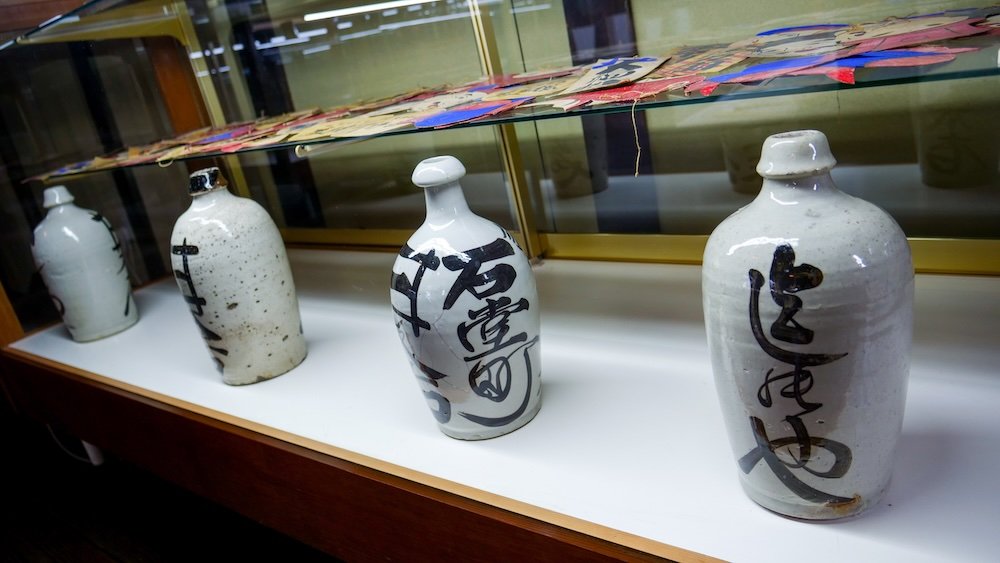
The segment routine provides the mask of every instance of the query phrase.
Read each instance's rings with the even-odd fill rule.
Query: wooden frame
[[[0,346],[5,346],[23,337],[24,332],[15,312],[8,298],[4,287],[0,284]]]
[[[396,467],[303,439],[255,429],[197,407],[142,391],[87,372],[6,347],[3,358],[9,366],[1,380],[17,410],[44,423],[61,425],[73,434],[177,484],[339,558],[352,561],[396,559],[509,561],[513,560],[636,561],[714,561],[709,557],[584,522],[542,510],[501,499],[418,473],[407,474]]]

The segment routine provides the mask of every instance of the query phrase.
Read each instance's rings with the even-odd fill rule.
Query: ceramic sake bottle
[[[913,271],[908,244],[899,226],[882,209],[837,190],[828,172],[836,165],[825,136],[820,131],[794,131],[766,138],[757,171],[765,180],[757,198],[721,223],[711,236],[705,251],[703,271],[703,306],[716,387],[742,486],[752,500],[779,514],[806,519],[833,519],[856,514],[877,503],[888,485],[904,411],[912,327]]]
[[[219,169],[214,167],[197,171],[190,176],[191,206],[177,219],[171,238],[171,260],[176,280],[225,383],[232,385],[251,384],[281,375],[301,363],[306,355],[306,344],[302,331],[296,292],[284,245],[277,228],[265,210],[254,201],[231,194]]]
[[[32,247],[35,264],[72,338],[81,342],[96,340],[125,330],[138,322],[138,312],[132,296],[130,280],[119,240],[108,220],[97,212],[80,208],[73,204],[74,198],[65,186],[55,186],[44,190],[43,206],[48,210],[46,218],[34,229]]]
[[[421,161],[412,175],[413,183],[425,190],[426,220],[400,251],[392,270],[390,296],[396,327],[423,394],[442,432],[456,439],[475,440],[491,438],[514,431],[529,422],[540,409],[540,371],[539,316],[537,290],[529,262],[512,237],[503,228],[470,212],[458,180],[465,175],[465,167],[452,156],[441,156]]]

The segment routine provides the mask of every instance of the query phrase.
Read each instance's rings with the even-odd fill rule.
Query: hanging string
[[[68,456],[75,460],[83,463],[92,464],[92,462],[89,458],[78,455],[73,452],[67,447],[63,443],[56,434],[51,425],[46,425],[50,435],[58,447]]]
[[[635,145],[637,150],[635,162],[634,178],[639,176],[639,168],[641,153],[642,151],[638,135],[636,119],[635,113],[637,104],[639,100],[638,96],[632,104],[631,113]]]

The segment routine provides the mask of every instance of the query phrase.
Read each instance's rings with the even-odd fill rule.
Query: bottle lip
[[[442,155],[423,160],[415,168],[411,178],[412,182],[418,187],[425,188],[438,186],[454,182],[465,176],[466,170],[463,164],[455,157],[448,155]]]
[[[837,164],[831,152],[825,134],[817,130],[798,130],[771,135],[764,141],[760,160],[756,168],[759,175],[768,179],[795,178],[813,175],[829,171]]]
[[[76,199],[74,197],[64,185],[59,185],[47,188],[43,191],[43,207],[46,209],[66,204],[71,203]]]
[[[192,172],[189,178],[189,191],[190,195],[194,196],[218,189],[227,187],[228,183],[218,167],[209,167]]]

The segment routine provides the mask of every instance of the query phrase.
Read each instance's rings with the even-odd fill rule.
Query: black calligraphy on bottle
[[[199,320],[204,314],[204,307],[207,303],[205,299],[199,296],[192,278],[188,260],[190,256],[196,256],[199,252],[199,247],[192,245],[188,245],[186,237],[180,245],[172,246],[171,253],[182,257],[182,270],[174,270],[175,279],[187,286],[187,292],[182,291],[185,300],[189,305],[195,321],[201,332],[203,337],[212,353],[213,358],[219,371],[223,371],[224,365],[221,356],[228,356],[228,350],[217,345],[213,346],[213,343],[221,341],[222,337],[209,329]]]
[[[111,250],[117,254],[120,262],[120,267],[115,274],[120,274],[126,269],[126,265],[121,244],[118,237],[109,221],[98,212],[92,212],[91,220],[102,223],[106,228],[112,239],[113,245]],[[123,316],[128,316],[132,300],[131,295],[131,289],[130,285],[126,285],[125,306]]]
[[[466,412],[457,414],[478,424],[491,427],[503,426],[517,419],[526,411],[532,392],[530,351],[538,342],[539,336],[529,337],[526,331],[511,335],[510,322],[512,315],[528,310],[530,305],[527,299],[514,300],[503,294],[513,286],[517,273],[513,266],[504,262],[489,264],[515,254],[510,235],[501,229],[503,236],[488,244],[438,258],[433,250],[421,254],[405,244],[398,255],[419,264],[411,281],[405,273],[392,273],[391,289],[406,296],[409,306],[408,310],[393,309],[398,318],[397,327],[401,329],[405,323],[414,336],[419,336],[421,329],[430,330],[430,323],[419,315],[417,304],[419,288],[427,270],[436,271],[441,267],[459,273],[445,295],[442,309],[452,309],[460,297],[467,292],[483,305],[468,311],[468,321],[460,323],[456,330],[459,341],[468,354],[463,359],[467,362],[474,362],[468,374],[469,387],[476,395],[497,403],[504,402],[510,393],[514,374],[525,368],[527,375],[527,389],[517,408],[510,414],[500,417],[486,417]],[[448,422],[452,414],[450,401],[435,390],[423,391],[427,399],[435,403],[434,415],[440,423]],[[439,380],[448,376],[413,358],[421,374],[418,378],[436,388]]]
[[[476,395],[498,403],[506,400],[510,392],[515,374],[520,373],[523,366],[527,383],[525,393],[518,407],[511,414],[501,417],[484,417],[464,412],[460,414],[467,419],[485,426],[495,427],[509,424],[518,418],[526,411],[532,391],[532,369],[530,350],[538,343],[539,337],[528,338],[527,331],[508,336],[510,329],[509,323],[511,315],[528,310],[531,304],[523,298],[514,303],[509,297],[503,296],[498,299],[486,299],[486,305],[479,309],[470,310],[468,314],[470,321],[461,323],[457,329],[459,340],[469,353],[463,359],[468,362],[475,361],[468,375],[469,385]]]
[[[420,336],[420,329],[430,330],[430,323],[417,315],[418,291],[426,270],[436,271],[441,262],[433,249],[425,254],[419,253],[405,244],[400,251],[399,256],[417,262],[419,266],[413,280],[409,280],[405,273],[392,273],[390,284],[391,289],[405,295],[410,305],[408,312],[403,312],[393,306],[393,311],[404,321],[410,323],[414,336]]]
[[[481,273],[480,269],[484,263],[515,254],[510,241],[498,238],[493,242],[481,247],[470,249],[461,253],[444,257],[442,261],[447,270],[460,272],[445,299],[443,309],[450,310],[462,293],[468,292],[478,299],[505,292],[512,286],[517,274],[514,267],[506,263],[500,263]]]
[[[451,417],[451,404],[449,400],[437,391],[432,390],[428,390],[423,392],[426,399],[435,403],[435,407],[431,409],[436,420],[440,423],[446,423],[450,421]],[[438,380],[443,379],[447,375],[435,370],[427,365],[417,361],[420,371],[424,375],[420,379],[428,383],[436,388],[439,386]]]
[[[766,354],[792,368],[777,374],[774,367],[767,371],[757,393],[758,402],[767,409],[773,405],[772,384],[782,384],[778,392],[781,397],[794,400],[800,410],[784,418],[794,432],[793,436],[769,438],[764,422],[758,417],[750,416],[750,425],[757,446],[738,461],[742,471],[747,474],[762,460],[788,489],[804,500],[815,503],[832,505],[853,502],[854,499],[826,493],[808,485],[795,475],[794,470],[801,470],[818,477],[830,479],[842,478],[852,465],[852,452],[846,445],[836,441],[810,435],[802,417],[821,408],[822,404],[806,400],[805,396],[814,386],[814,375],[809,368],[828,364],[844,357],[847,353],[831,354],[802,353],[784,349],[772,343],[765,333],[759,309],[760,292],[765,282],[763,274],[755,269],[749,269],[750,288],[749,319],[754,338]],[[819,268],[806,263],[796,266],[794,248],[786,244],[776,247],[769,274],[771,299],[781,308],[777,318],[770,326],[769,333],[774,339],[794,344],[812,343],[814,333],[794,319],[804,303],[797,293],[820,286],[824,275]],[[810,464],[820,449],[833,455],[833,463],[825,469],[818,469]],[[776,452],[784,448],[790,459],[781,459]]]

